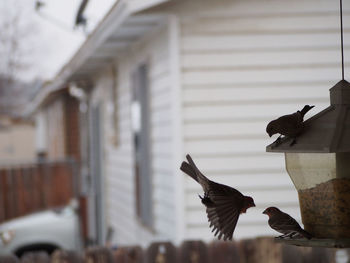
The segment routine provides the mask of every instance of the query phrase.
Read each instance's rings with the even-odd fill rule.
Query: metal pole
[[[343,14],[342,9],[342,0],[340,0],[340,17],[341,33],[341,51],[342,67],[342,80],[344,80],[344,58],[343,37],[343,19],[342,12]]]

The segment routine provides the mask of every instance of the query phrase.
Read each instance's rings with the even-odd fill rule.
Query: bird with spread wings
[[[202,186],[204,192],[204,196],[199,196],[202,202],[206,207],[206,211],[210,227],[219,240],[223,237],[223,240],[232,240],[233,234],[240,214],[245,213],[248,208],[255,207],[255,204],[253,198],[248,196],[244,196],[241,192],[231,187],[218,183],[212,181],[202,174],[195,164],[190,155],[186,156],[188,162],[182,162],[180,169],[196,181]]]

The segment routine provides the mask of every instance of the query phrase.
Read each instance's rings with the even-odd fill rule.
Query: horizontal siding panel
[[[152,166],[154,170],[163,171],[169,171],[172,166],[172,159],[168,157],[162,158],[158,156],[157,158],[152,158]]]
[[[158,186],[153,188],[153,197],[155,201],[156,199],[155,203],[159,203],[162,207],[171,207],[173,206],[174,196],[173,198],[173,193],[167,189],[162,188],[162,186],[158,185]],[[161,211],[165,213],[167,211]]]
[[[233,119],[258,118],[266,118],[266,125],[272,118],[267,116],[274,116],[273,119],[282,115],[293,113],[301,109],[305,104],[316,105],[312,110],[313,115],[329,106],[329,99],[324,97],[320,98],[314,98],[303,101],[291,100],[285,100],[281,99],[279,105],[277,100],[275,104],[271,103],[257,105],[241,104],[243,105],[227,104],[220,105],[219,103],[210,105],[190,106],[183,107],[184,116],[184,120],[189,122],[193,120],[217,120],[215,121]]]
[[[111,215],[116,218],[116,221],[114,222],[119,222],[116,224],[117,230],[117,231],[122,229],[125,228],[132,233],[135,228],[135,225],[133,224],[133,220],[130,220],[128,216],[127,218],[125,215],[129,215],[129,213],[127,213],[127,210],[125,210],[126,214],[122,213],[121,213],[117,210],[112,209],[115,211],[111,211]],[[130,216],[132,216],[131,213]],[[122,226],[124,227],[121,227]]]
[[[169,153],[171,149],[172,140],[157,140],[157,141],[153,141],[152,153],[156,153],[160,155],[163,154]]]
[[[170,125],[170,120],[172,120],[168,117],[171,116],[171,108],[170,107],[164,108],[160,111],[160,110],[153,112],[151,116],[151,120],[152,126],[155,125],[161,125],[164,123],[169,123]]]
[[[283,99],[293,100],[298,101],[299,99],[304,101],[307,100],[315,100],[315,97],[325,100],[329,100],[329,86],[325,87],[317,85],[307,85],[303,86],[298,86],[287,88],[276,88],[274,89],[266,87],[253,87],[249,88],[245,87],[239,88],[220,87],[214,88],[208,88],[204,87],[200,89],[198,88],[190,88],[184,89],[184,100],[185,105],[201,105],[219,103],[243,104],[245,102],[251,103],[252,102],[256,102],[260,104],[267,104],[271,102],[277,103]]]
[[[169,141],[172,133],[172,126],[170,125],[160,125],[152,127],[152,138],[156,139],[157,138],[169,138]]]
[[[119,137],[122,141],[131,141],[132,139],[132,134],[128,128],[127,130],[125,129],[121,130],[120,130],[118,135]]]
[[[155,80],[160,76],[165,75],[169,75],[169,69],[168,64],[169,66],[169,60],[167,56],[163,56],[165,57],[159,57],[159,60],[155,60],[154,58],[151,62],[150,72],[148,73],[149,75],[149,80],[151,81]]]
[[[127,207],[131,207],[131,208],[135,207],[135,201],[134,197],[129,193],[131,192],[120,190],[119,188],[119,191],[110,191],[113,196],[112,202],[113,200],[116,202],[120,204],[122,204]]]
[[[229,16],[205,16],[197,17],[196,21],[190,20],[184,21],[181,25],[183,29],[181,33],[184,35],[219,33],[233,33],[237,34],[258,33],[264,33],[289,34],[295,32],[305,33],[324,32],[338,32],[339,28],[339,12],[334,11],[322,12],[315,11],[313,14],[301,12],[297,14],[289,14],[282,15],[277,13],[273,14],[271,13],[263,16],[255,15],[237,16],[233,15]],[[344,21],[350,18],[349,11],[345,11],[343,14]]]
[[[126,203],[120,202],[120,200],[115,196],[113,192],[110,192],[109,197],[109,208],[112,208],[112,211],[110,211],[110,214],[115,214],[119,216],[117,217],[122,217],[124,218],[126,216],[132,218],[136,217],[135,216],[135,211],[131,208],[133,208],[134,201],[133,199],[131,203]],[[131,204],[132,206],[130,207],[129,205]]]
[[[198,69],[202,69],[233,68],[251,68],[258,67],[262,69],[267,68],[278,67],[290,69],[299,68],[310,68],[314,67],[318,68],[323,67],[332,67],[339,66],[340,61],[339,52],[339,48],[338,46],[332,50],[313,50],[303,51],[287,50],[285,51],[277,50],[253,52],[246,52],[222,51],[210,53],[186,53],[181,57],[182,63],[182,68],[185,70]],[[347,48],[344,53],[350,52],[350,48]]]
[[[134,178],[128,178],[128,180],[124,180],[126,179],[121,176],[117,176],[116,174],[116,176],[109,178],[108,183],[109,181],[110,186],[117,189],[123,189],[123,191],[126,191],[132,193],[134,192],[134,180],[129,180]]]
[[[335,66],[331,68],[318,68],[314,69],[304,68],[291,70],[287,69],[279,69],[263,70],[259,69],[247,70],[207,70],[199,71],[183,72],[182,79],[184,85],[217,84],[251,83],[252,82],[257,83],[272,82],[270,81],[282,82],[284,81],[289,82],[296,81],[294,82],[311,81],[326,81],[333,80],[335,83],[340,76],[340,67]]]
[[[119,159],[120,158],[113,160],[113,166],[118,167],[119,169],[119,167],[127,169],[131,169],[129,168],[133,167],[134,163],[132,159],[130,158],[121,158]]]
[[[110,161],[117,159],[122,162],[125,163],[130,163],[134,153],[133,150],[129,144],[125,144],[124,149],[123,146],[118,146],[118,148],[117,149],[111,146],[112,147],[108,147],[107,151],[108,155],[106,155],[106,159]],[[111,162],[112,163],[108,166],[112,169],[115,168],[119,170],[119,166],[115,165],[115,163]]]
[[[131,130],[131,111],[126,111],[123,117],[120,113],[118,116],[118,121],[119,119],[118,126],[118,132],[124,131],[128,131]]]
[[[211,123],[188,123],[184,128],[184,138],[189,140],[202,137],[208,136],[221,137],[244,134],[249,135],[259,135],[264,134],[267,123],[265,122],[252,122],[248,123],[228,122],[222,122],[215,125]]]
[[[114,158],[132,158],[133,152],[133,148],[129,141],[123,142],[119,142],[121,143],[116,146],[114,145],[108,145],[110,146],[106,147],[106,155],[108,154],[108,155],[110,154],[112,156],[106,156],[106,160],[107,159],[110,160]]]
[[[156,214],[157,221],[156,219],[155,223],[155,227],[157,230],[157,234],[160,235],[165,241],[165,239],[169,239],[174,235],[176,230],[175,230],[174,225],[175,223],[173,219],[172,221],[172,218],[165,217],[167,216],[163,214]],[[173,211],[170,211],[170,215],[171,213]]]
[[[165,93],[169,92],[170,87],[169,83],[170,79],[168,74],[163,74],[165,75],[158,76],[157,79],[153,79],[151,83],[151,96],[157,95],[157,94],[161,93]]]
[[[164,172],[158,171],[153,171],[153,185],[154,189],[159,188],[163,189],[160,191],[166,191],[171,197],[168,198],[173,198],[173,193],[174,195],[173,188],[173,184],[174,180],[173,179],[173,175],[170,175]]]
[[[151,109],[155,111],[159,110],[160,111],[168,110],[171,106],[171,102],[172,100],[170,95],[169,92],[165,92],[161,93],[158,93],[151,97]]]
[[[266,138],[266,140],[228,140],[230,139],[221,140],[217,139],[201,141],[186,141],[184,152],[189,153],[194,155],[209,154],[213,155],[217,154],[219,156],[224,155],[226,156],[230,154],[234,154],[256,152],[265,152],[265,147],[269,144],[273,142],[273,141]]]
[[[123,110],[122,111],[127,109],[130,107],[128,107],[131,100],[131,94],[129,90],[124,91],[120,89],[119,88],[117,92],[118,96],[117,98],[118,102],[118,106],[119,110]]]
[[[276,0],[260,1],[256,0],[250,1],[240,1],[218,0],[214,2],[209,0],[205,1],[187,1],[185,5],[181,7],[181,11],[184,16],[189,19],[205,16],[210,17],[210,16],[217,17],[234,16],[238,18],[253,17],[259,16],[262,18],[274,15],[282,18],[286,17],[307,16],[319,16],[322,12],[326,17],[328,13],[335,14],[339,13],[339,7],[333,4],[333,2],[328,0],[306,1],[298,0],[291,2],[289,2],[287,8],[285,0],[283,2]],[[348,8],[345,6],[343,11],[348,13]],[[193,12],[193,10],[198,10],[197,12]]]
[[[181,45],[182,50],[187,52],[193,50],[213,50],[252,49],[256,48],[269,50],[273,48],[278,49],[283,49],[288,48],[290,49],[303,47],[304,48],[316,48],[334,46],[339,46],[339,31],[334,30],[334,32],[314,33],[309,32],[308,34],[287,33],[275,34],[242,34],[238,35],[234,34],[229,35],[224,33],[216,35],[214,37],[210,37],[207,35],[197,35],[185,36],[182,38]],[[348,37],[346,33],[344,37]]]
[[[194,160],[203,173],[210,172],[212,173],[218,171],[220,172],[240,170],[249,170],[252,168],[259,170],[260,169],[279,169],[284,163],[284,158],[283,154],[266,154],[266,158],[257,157],[253,157],[255,156],[249,158],[245,157],[227,158],[223,157],[217,158],[198,158]]]

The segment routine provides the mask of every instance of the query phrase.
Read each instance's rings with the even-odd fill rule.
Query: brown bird
[[[218,233],[218,239],[220,240],[222,236],[224,240],[232,240],[233,234],[239,217],[241,213],[246,213],[246,210],[251,207],[256,207],[253,198],[248,196],[244,196],[241,192],[231,187],[211,181],[201,173],[195,164],[190,155],[186,155],[188,162],[182,162],[180,169],[196,181],[202,186],[204,193],[203,197],[199,196],[202,202],[206,207],[207,218],[210,223],[210,229],[212,226],[212,232],[215,232],[215,237]]]
[[[312,235],[306,231],[302,229],[296,220],[286,213],[282,212],[278,208],[274,207],[267,207],[263,212],[263,214],[267,214],[269,217],[268,223],[271,228],[283,234],[283,235],[279,236],[279,238],[300,236],[304,237],[308,239],[311,239]]]
[[[280,134],[280,135],[275,141],[276,145],[280,140],[282,135],[293,139],[291,143],[290,142],[290,146],[294,145],[296,142],[296,137],[300,135],[302,133],[304,125],[303,126],[304,115],[315,106],[305,105],[301,111],[298,111],[292,114],[282,116],[277,119],[273,120],[267,125],[266,130],[266,131],[270,137],[275,134]]]

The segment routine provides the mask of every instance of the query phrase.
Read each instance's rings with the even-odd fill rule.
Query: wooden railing
[[[69,200],[77,195],[77,184],[78,180],[76,170],[76,163],[71,160],[64,160],[60,161],[46,161],[37,163],[5,166],[0,166],[0,222],[49,208],[57,207],[68,204]]]

